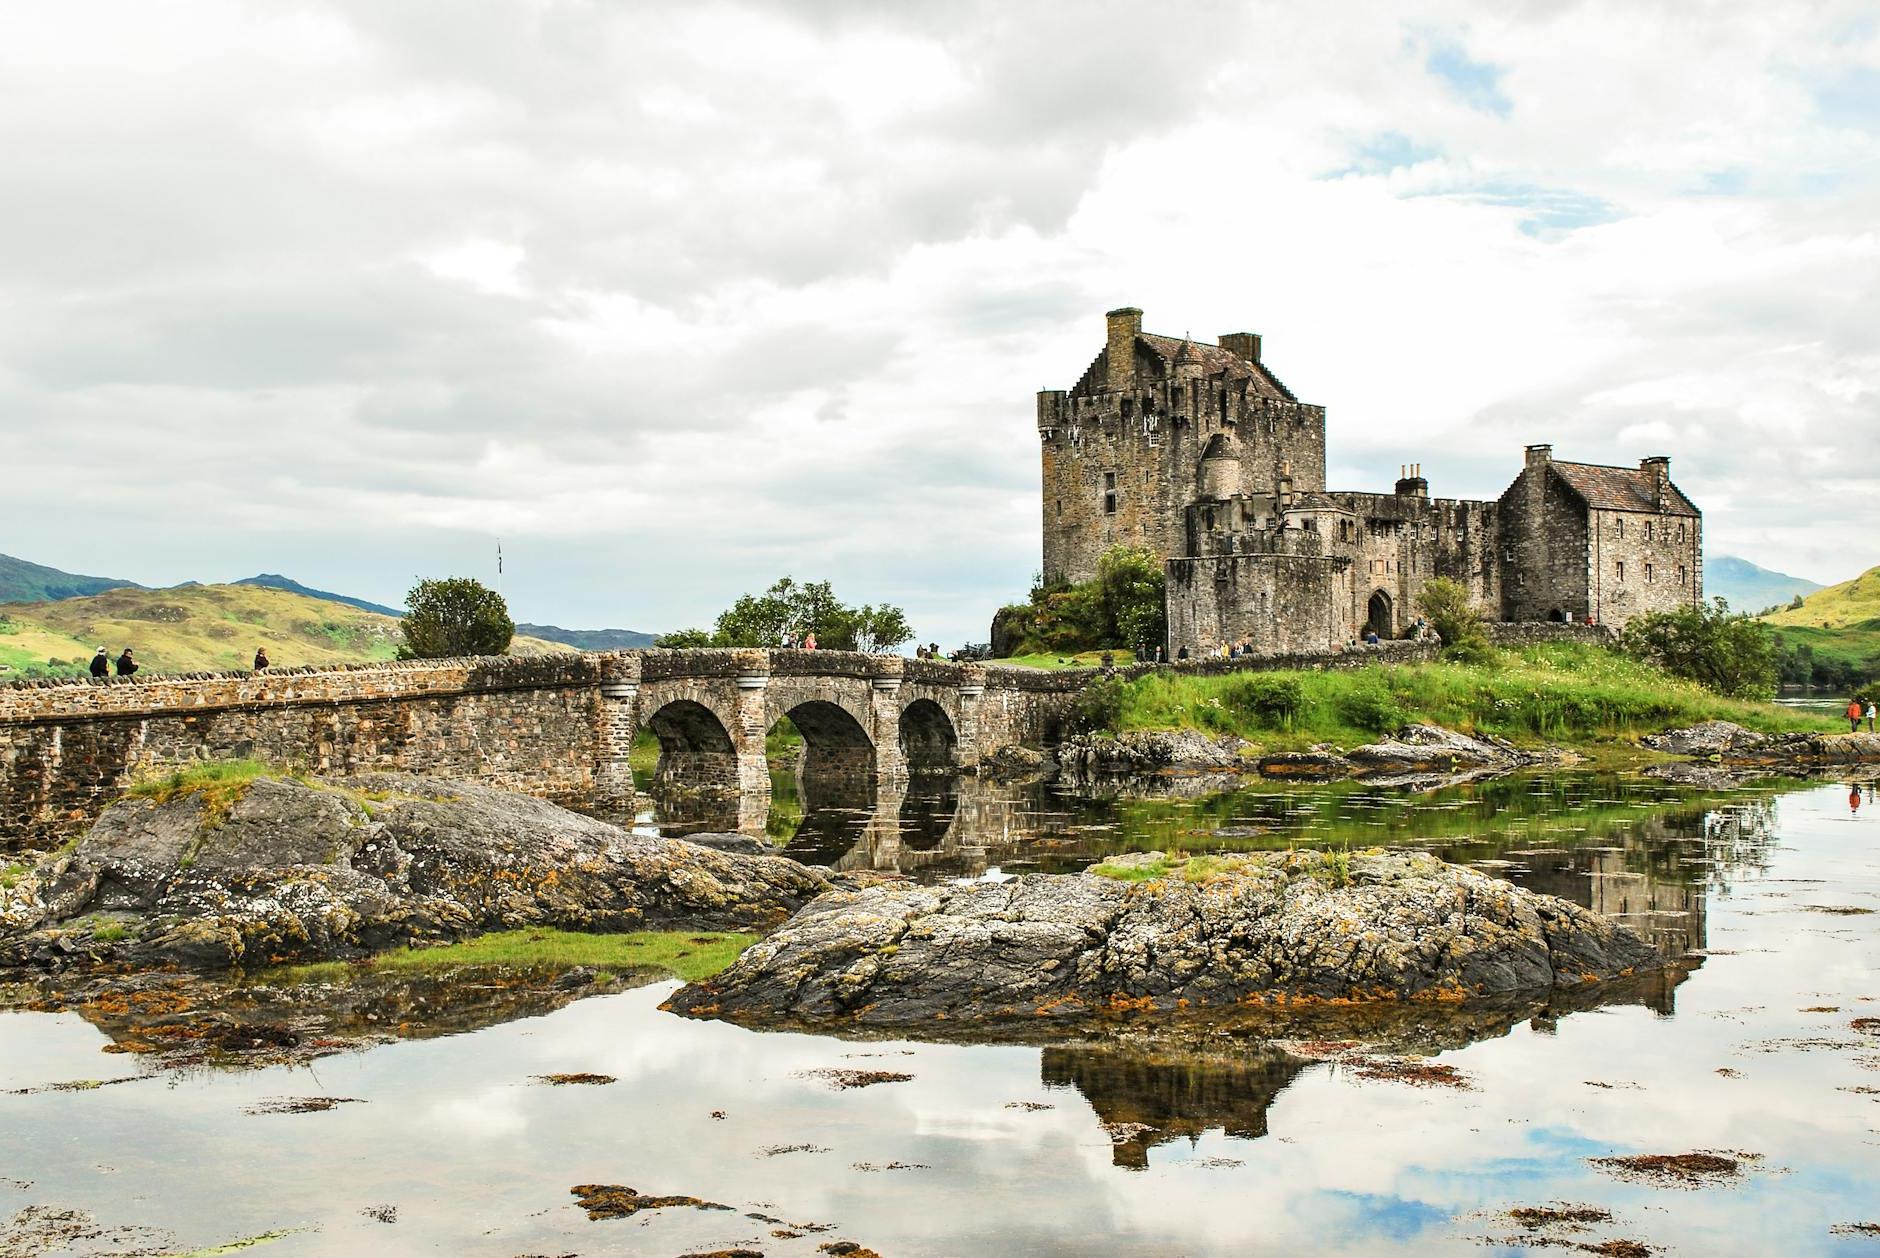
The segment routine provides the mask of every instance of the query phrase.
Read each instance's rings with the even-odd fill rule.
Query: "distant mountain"
[[[574,647],[586,651],[599,651],[632,649],[650,647],[654,644],[655,634],[623,629],[573,630],[547,625],[517,623],[516,630],[518,634]]]
[[[136,583],[119,579],[79,575],[0,554],[0,603],[49,601],[96,594],[113,588],[139,588]]]
[[[349,596],[311,588],[282,575],[265,573],[231,583],[237,585],[245,585],[282,590],[326,601],[339,603],[391,617],[403,618],[404,610]]]
[[[1705,560],[1703,572],[1705,597],[1724,597],[1735,611],[1753,613],[1790,603],[1797,595],[1807,596],[1824,588],[1821,584],[1799,577],[1763,568],[1750,561],[1735,556],[1716,556]]]

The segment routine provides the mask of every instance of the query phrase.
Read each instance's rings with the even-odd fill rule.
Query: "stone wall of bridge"
[[[808,743],[800,773],[819,786],[861,790],[975,767],[1005,746],[1055,743],[1070,704],[1098,670],[1043,671],[826,651],[738,650],[652,650],[372,664],[340,668],[0,684],[0,848],[39,845],[81,826],[138,778],[200,761],[251,758],[326,775],[405,771],[479,780],[605,815],[625,813],[639,802],[628,757],[637,735],[648,730],[660,739],[659,789],[736,797],[739,821],[760,827],[771,789],[765,735],[787,715]],[[1428,658],[1433,643],[1388,643],[1381,647],[1321,656],[1290,654],[1184,663],[1175,670],[1200,672],[1289,667],[1345,667]],[[1153,668],[1131,664],[1116,671],[1127,677]]]
[[[30,682],[0,685],[0,847],[38,845],[81,826],[136,779],[202,760],[252,758],[327,775],[404,770],[480,780],[597,813],[624,813],[637,800],[628,755],[643,728],[662,740],[660,779],[670,787],[743,795],[759,818],[770,788],[764,736],[788,714],[810,743],[804,773],[866,787],[930,771],[974,767],[982,755],[1012,742],[1037,742],[1048,735],[1048,710],[1066,699],[1061,683],[1006,682],[989,700],[985,668],[854,653],[751,650],[648,651],[398,662],[335,668]]]

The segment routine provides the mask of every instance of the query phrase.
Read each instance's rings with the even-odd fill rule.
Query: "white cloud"
[[[521,619],[658,628],[693,622],[777,574],[832,578],[847,598],[905,602],[923,639],[972,640],[1038,564],[1031,393],[1071,383],[1099,348],[1102,310],[1137,303],[1158,331],[1261,330],[1270,362],[1302,396],[1329,406],[1334,479],[1382,485],[1397,462],[1423,461],[1440,493],[1497,493],[1527,440],[1552,439],[1561,456],[1614,462],[1667,452],[1720,550],[1829,580],[1873,563],[1880,483],[1873,456],[1880,315],[1874,212],[1880,202],[1880,36],[1857,4],[1740,7],[1698,15],[1679,5],[1195,6],[1148,38],[1123,4],[945,7],[716,2],[661,10],[548,1],[445,12],[329,0],[280,11],[204,1],[181,10],[126,3],[14,14],[0,55],[0,432],[0,523],[9,553],[150,582],[274,571],[393,602],[415,574],[488,569],[497,531],[512,559],[505,586]]]

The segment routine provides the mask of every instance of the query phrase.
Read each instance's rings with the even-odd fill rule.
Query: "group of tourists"
[[[1859,696],[1855,696],[1849,702],[1845,714],[1850,721],[1850,732],[1858,732],[1863,716],[1867,723],[1869,732],[1876,732],[1876,722],[1880,715],[1880,707],[1877,707],[1875,698],[1871,696],[1864,700]]]
[[[112,662],[105,647],[100,645],[90,663],[90,675],[95,678],[102,678],[111,674]],[[129,676],[138,671],[138,665],[134,658],[133,648],[126,646],[115,662],[116,674],[120,676]]]
[[[113,664],[106,647],[100,646],[90,662],[89,671],[92,678],[103,678],[111,675]],[[133,648],[126,646],[114,663],[117,676],[129,676],[138,672],[139,666],[134,657]],[[265,647],[257,647],[252,667],[256,671],[263,671],[271,666]]]
[[[783,649],[792,649],[815,650],[819,648],[814,631],[804,633],[800,638],[793,630],[784,630],[781,636],[780,644]]]

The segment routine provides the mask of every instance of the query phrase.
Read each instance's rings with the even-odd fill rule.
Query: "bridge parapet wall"
[[[571,653],[540,657],[391,662],[342,668],[77,680],[0,686],[0,847],[44,841],[86,821],[141,774],[208,759],[255,758],[333,774],[395,769],[472,778],[570,803],[591,804],[595,798],[604,657]]]

